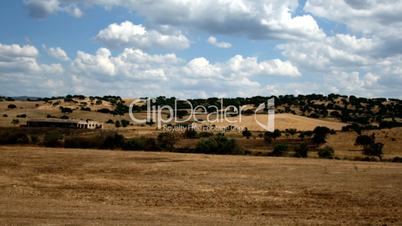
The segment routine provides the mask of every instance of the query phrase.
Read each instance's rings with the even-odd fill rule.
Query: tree
[[[301,145],[295,149],[295,157],[307,158],[308,156],[308,154],[309,148],[307,143],[301,143],[303,144],[299,144]]]
[[[196,130],[191,128],[187,128],[184,132],[183,137],[190,139],[193,139],[197,137],[197,135],[198,135]]]
[[[286,144],[277,144],[274,148],[272,152],[270,153],[274,156],[283,156],[286,152],[287,154],[288,149],[288,145]]]
[[[290,134],[292,137],[292,139],[297,132],[297,129],[293,128],[289,128],[291,129],[286,129],[286,132]]]
[[[127,127],[130,123],[128,120],[124,119],[122,119],[121,122],[121,126],[123,127]]]
[[[275,141],[277,137],[278,139],[281,135],[282,134],[280,130],[277,129],[276,128],[272,134],[272,137]]]
[[[9,104],[8,107],[8,109],[14,109],[18,107],[14,104]]]
[[[250,138],[252,134],[248,129],[247,127],[242,131],[242,135],[248,139]]]
[[[383,150],[384,143],[371,143],[363,149],[363,154],[369,156],[375,156],[382,160]]]
[[[326,146],[324,147],[320,149],[319,148],[318,154],[320,158],[331,159],[335,158],[334,157],[334,153],[335,153],[333,148],[329,146]]]
[[[331,131],[330,129],[326,127],[322,127],[318,126],[313,130],[313,134],[314,134],[312,138],[312,142],[315,144],[320,145],[326,143],[326,137]]]
[[[244,150],[239,147],[235,140],[226,138],[225,136],[220,134],[206,139],[202,139],[197,145],[195,151],[196,153],[215,154],[234,154],[232,155],[244,154]]]
[[[162,132],[164,133],[160,133],[157,138],[157,141],[159,145],[162,149],[166,149],[170,151],[174,149],[174,145],[177,143],[178,139],[178,138],[174,133],[168,132]]]
[[[369,145],[373,143],[374,143],[374,139],[371,137],[367,135],[361,135],[357,136],[357,137],[355,141],[355,145],[360,145],[364,147],[362,148],[366,148]]]

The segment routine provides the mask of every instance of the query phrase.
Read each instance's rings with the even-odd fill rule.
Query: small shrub
[[[318,150],[318,155],[320,158],[329,159],[333,159],[334,157],[335,152],[333,148],[329,146],[326,146]]]
[[[123,119],[122,121],[121,119],[121,125],[122,127],[126,127],[131,123],[127,120]]]
[[[363,153],[364,155],[371,156],[375,156],[382,160],[383,150],[383,148],[384,144],[380,143],[372,143],[365,147],[364,146]]]
[[[189,128],[190,129],[186,129],[183,134],[183,137],[188,139],[192,139],[197,138],[197,131],[193,129]]]
[[[65,115],[64,115],[59,118],[61,119],[69,119],[69,117]]]
[[[91,111],[91,108],[89,107],[81,107],[81,109],[80,107],[81,111]]]
[[[0,134],[0,144],[30,144],[28,136],[25,133],[12,131],[11,132],[7,132],[3,133]]]
[[[17,125],[21,122],[17,119],[13,119],[11,122],[11,124],[16,125]]]
[[[8,117],[8,115],[7,114],[3,114],[3,117]]]
[[[121,125],[120,121],[116,121],[115,123],[115,127],[118,128],[122,127],[121,126]]]
[[[47,147],[57,147],[62,146],[61,138],[62,140],[64,135],[58,132],[54,132],[52,133],[46,133],[44,137],[43,144]]]
[[[396,156],[398,157],[394,157],[392,160],[392,162],[395,162],[402,163],[402,157]]]
[[[106,135],[102,140],[102,144],[100,146],[101,149],[113,149],[121,147],[124,143],[124,137],[121,135],[117,133],[113,133],[115,134]]]
[[[9,104],[8,107],[8,109],[15,109],[18,107],[14,104]]]
[[[160,149],[157,146],[156,140],[154,138],[138,137],[139,138],[134,138],[126,140],[122,146],[122,149],[125,150],[139,150],[152,151],[156,151]]]
[[[28,116],[25,114],[20,114],[15,117],[19,118],[26,118]]]
[[[308,156],[309,148],[307,143],[301,143],[303,144],[299,144],[301,145],[295,149],[295,157],[307,158]]]
[[[114,124],[114,121],[111,119],[110,119],[105,122],[108,124]]]
[[[169,132],[162,132],[164,133],[160,133],[157,138],[157,142],[160,147],[160,148],[169,150],[173,150],[174,148],[174,146],[178,140],[177,136],[173,133]]]
[[[102,113],[109,114],[110,113],[111,115],[112,111],[110,111],[110,110],[106,108],[102,108],[102,109],[97,110],[97,112]]]
[[[60,109],[61,113],[72,113],[73,111],[71,108],[60,106]]]
[[[218,135],[202,140],[197,144],[195,151],[196,153],[215,154],[231,154],[235,155],[244,154],[245,152],[238,145],[233,139],[229,139],[222,135]]]
[[[372,137],[365,135],[361,135],[357,136],[357,137],[355,141],[355,145],[360,145],[364,147],[366,147],[371,144],[374,143],[374,139]]]
[[[199,133],[199,137],[204,138],[210,137],[214,135],[212,132],[209,132],[203,131]]]
[[[276,144],[272,152],[271,153],[272,156],[281,156],[285,155],[288,151],[288,145],[286,144]]]
[[[31,144],[38,144],[39,141],[39,137],[36,135],[30,135],[30,140]]]
[[[242,131],[242,135],[248,139],[250,138],[252,134],[248,129],[247,127]]]

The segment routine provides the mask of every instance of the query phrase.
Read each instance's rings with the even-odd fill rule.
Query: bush
[[[108,124],[114,124],[114,121],[111,119],[110,119],[105,122]]]
[[[14,104],[9,104],[8,107],[8,109],[14,109],[18,107]]]
[[[319,145],[326,143],[326,136],[324,136],[320,134],[314,134],[312,138],[312,143]]]
[[[121,125],[120,121],[116,121],[115,124],[116,129],[117,128],[121,127]]]
[[[326,146],[318,150],[318,155],[320,158],[329,159],[333,159],[334,157],[335,152],[333,148],[329,146]]]
[[[122,121],[121,119],[121,125],[122,127],[126,127],[131,123],[127,120],[123,119]]]
[[[60,109],[61,113],[72,113],[73,111],[71,108],[65,107],[60,106]]]
[[[111,111],[110,110],[106,108],[101,108],[103,109],[96,110],[98,111],[96,112],[108,114],[113,112]]]
[[[16,125],[17,125],[21,122],[17,119],[13,119],[11,122],[11,124]]]
[[[369,156],[375,156],[382,160],[383,150],[383,148],[384,144],[380,143],[372,143],[363,148],[363,154]]]
[[[19,118],[26,118],[28,116],[25,114],[20,114],[15,117]]]
[[[199,137],[205,138],[210,137],[214,135],[212,132],[206,132],[204,131],[199,133]]]
[[[285,155],[288,151],[288,145],[286,144],[276,144],[272,152],[271,153],[272,156],[281,156]]]
[[[24,133],[11,131],[11,132],[0,133],[0,144],[30,144],[28,136]]]
[[[197,138],[197,134],[198,135],[196,130],[189,128],[190,129],[186,129],[184,132],[183,137],[188,139],[192,139]]]
[[[238,145],[233,139],[229,139],[222,135],[218,135],[202,140],[197,144],[195,151],[196,153],[215,154],[231,154],[235,155],[244,154],[245,152]]]
[[[36,135],[30,135],[30,138],[31,144],[37,144],[39,141],[39,137]]]
[[[295,149],[295,157],[307,158],[308,156],[308,154],[309,148],[307,143],[301,143],[303,144],[299,144],[301,145]]]
[[[392,162],[395,162],[402,163],[402,157],[396,156],[398,157],[394,157],[392,160]]]
[[[81,111],[91,111],[91,108],[89,107],[81,107],[81,109],[80,107]]]
[[[3,114],[3,117],[8,117],[8,115],[7,114]]]
[[[102,142],[102,141],[101,137],[97,136],[88,137],[74,136],[70,136],[65,138],[64,147],[67,148],[98,148],[101,146]]]
[[[102,143],[100,146],[101,149],[113,149],[122,147],[122,146],[124,143],[124,137],[121,135],[117,133],[113,133],[115,134],[106,135],[106,136],[102,138]]]
[[[173,133],[169,132],[162,132],[164,133],[160,133],[157,138],[157,142],[160,148],[169,150],[173,150],[174,148],[174,146],[178,140],[177,136]]]
[[[362,145],[360,146],[366,147],[371,144],[374,143],[374,138],[366,135],[361,135],[357,136],[357,137],[355,141],[355,145]]]
[[[248,139],[250,138],[252,134],[248,129],[247,127],[242,131],[242,135]]]
[[[44,138],[43,143],[46,147],[57,147],[62,146],[61,138],[62,140],[64,135],[58,132],[54,132],[52,133],[46,133]]]
[[[159,149],[154,138],[150,138],[140,137],[139,138],[135,138],[127,140],[125,142],[122,147],[123,150],[138,150],[155,151],[159,150]]]

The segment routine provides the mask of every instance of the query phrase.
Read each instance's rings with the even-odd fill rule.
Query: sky
[[[174,96],[182,98],[242,97],[316,93],[323,94],[334,93],[367,97],[402,98],[402,0],[339,0],[335,1],[311,0],[163,0],[156,1],[131,0],[1,0],[0,5],[0,96],[29,96],[44,97],[77,94],[98,96],[117,95],[124,97],[137,97]]]

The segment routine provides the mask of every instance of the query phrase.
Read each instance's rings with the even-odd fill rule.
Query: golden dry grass
[[[376,142],[380,142],[384,144],[384,150],[383,148],[385,158],[392,158],[398,156],[402,157],[402,128],[391,128],[393,129],[388,129],[369,131],[363,131],[363,134],[370,135],[374,133]],[[352,132],[338,132],[337,134],[329,136],[327,140],[327,144],[334,148],[337,155],[343,157],[347,156],[352,157],[357,156],[361,156],[362,147],[354,145],[358,133]]]
[[[386,225],[402,225],[402,164],[386,163],[374,163],[330,160],[233,156],[215,156],[186,154],[54,149],[0,146],[0,224],[5,225]]]
[[[347,124],[336,121],[317,119],[283,113],[285,114],[275,114],[275,129],[283,130],[291,128],[294,128],[300,131],[305,131],[312,130],[318,126],[325,126],[331,129],[340,130],[343,126],[347,125]],[[233,125],[242,127],[246,127],[250,130],[255,131],[262,131],[263,129],[257,124],[254,116],[246,116],[242,115],[244,116],[229,118],[229,119],[238,123],[231,123],[225,122],[213,123],[218,126],[222,126],[227,127],[225,126]],[[266,125],[268,120],[267,115],[259,114],[255,118],[260,122]]]

